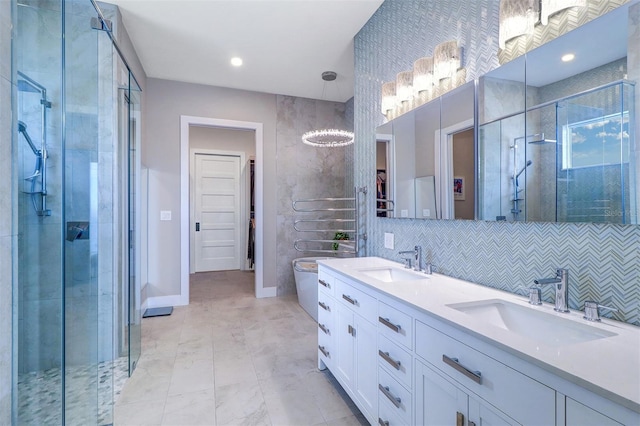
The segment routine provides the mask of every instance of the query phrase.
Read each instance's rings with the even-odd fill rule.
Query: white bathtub
[[[323,259],[327,259],[327,257],[305,257],[292,260],[292,263],[298,298],[299,303],[304,310],[317,322],[318,312],[318,302],[317,265],[316,260]]]

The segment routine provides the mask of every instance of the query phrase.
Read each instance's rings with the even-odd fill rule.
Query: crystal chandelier
[[[330,129],[322,129],[307,132],[302,135],[302,142],[308,145],[316,147],[339,147],[348,145],[354,143],[354,133],[346,130]],[[337,73],[332,71],[326,71],[322,73],[322,78],[325,82],[330,81],[334,81],[337,77]]]

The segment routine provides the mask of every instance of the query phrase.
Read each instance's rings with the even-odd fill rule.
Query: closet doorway
[[[196,272],[195,261],[195,229],[197,221],[195,219],[195,186],[194,182],[195,162],[194,152],[200,151],[204,154],[233,155],[241,153],[239,161],[240,173],[240,186],[239,195],[240,205],[239,226],[238,230],[239,242],[236,246],[239,256],[239,266],[233,269],[248,270],[252,265],[255,272],[255,297],[269,297],[275,295],[271,288],[264,288],[262,252],[263,230],[263,180],[262,171],[263,137],[262,123],[258,123],[190,116],[181,116],[181,300],[189,302],[189,274]],[[250,207],[255,205],[254,222],[256,228],[249,239]],[[251,169],[249,159],[255,158],[254,185],[254,194],[251,198]],[[219,134],[215,142],[206,135]],[[237,135],[242,135],[243,142],[238,142]],[[252,253],[252,259],[247,259],[248,251]],[[249,250],[250,239],[253,244],[253,250]],[[220,139],[226,139],[226,143],[219,143]],[[204,224],[200,221],[201,230]],[[228,265],[221,269],[229,269]]]

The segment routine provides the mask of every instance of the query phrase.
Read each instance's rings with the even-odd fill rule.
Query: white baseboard
[[[256,298],[261,298],[276,297],[277,295],[277,287],[268,287],[266,288],[256,289]]]
[[[173,295],[169,296],[149,297],[146,302],[147,302],[147,308],[152,308],[172,306],[181,306],[188,305],[187,301],[186,304],[181,295]]]

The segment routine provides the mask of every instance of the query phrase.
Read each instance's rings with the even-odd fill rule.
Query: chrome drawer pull
[[[464,414],[460,412],[456,412],[456,426],[464,426]]]
[[[319,279],[318,282],[325,287],[330,289],[331,288],[330,284],[321,279]]]
[[[325,357],[330,358],[330,354],[329,351],[326,350],[324,346],[318,346],[319,350],[322,352]]]
[[[393,403],[396,408],[400,408],[401,404],[401,398],[397,397],[396,397],[389,391],[389,387],[386,387],[381,384],[379,384],[379,390]]]
[[[329,311],[330,311],[330,307],[324,303],[323,302],[319,302],[319,306],[323,308],[324,310]]]
[[[398,333],[400,332],[401,327],[402,326],[391,323],[388,318],[379,317],[379,322],[383,324],[388,327],[394,331]]]
[[[344,300],[345,300],[350,303],[354,305],[356,305],[358,304],[356,299],[354,299],[347,295],[343,294],[342,296]]]
[[[380,426],[389,426],[389,421],[385,421],[380,418],[378,420]]]
[[[318,323],[320,324],[318,324],[319,327],[325,334],[330,335],[330,332],[328,328],[323,324]]]
[[[443,354],[442,358],[443,362],[452,367],[456,370],[477,383],[482,385],[482,377],[480,371],[473,371],[460,364],[457,358],[452,358],[447,356]]]
[[[352,335],[354,337],[356,336],[356,332],[355,328],[350,325],[348,325],[348,334]]]
[[[379,350],[379,356],[381,357],[397,370],[400,370],[401,362],[395,360],[390,357],[389,352],[384,352],[381,350]]]

